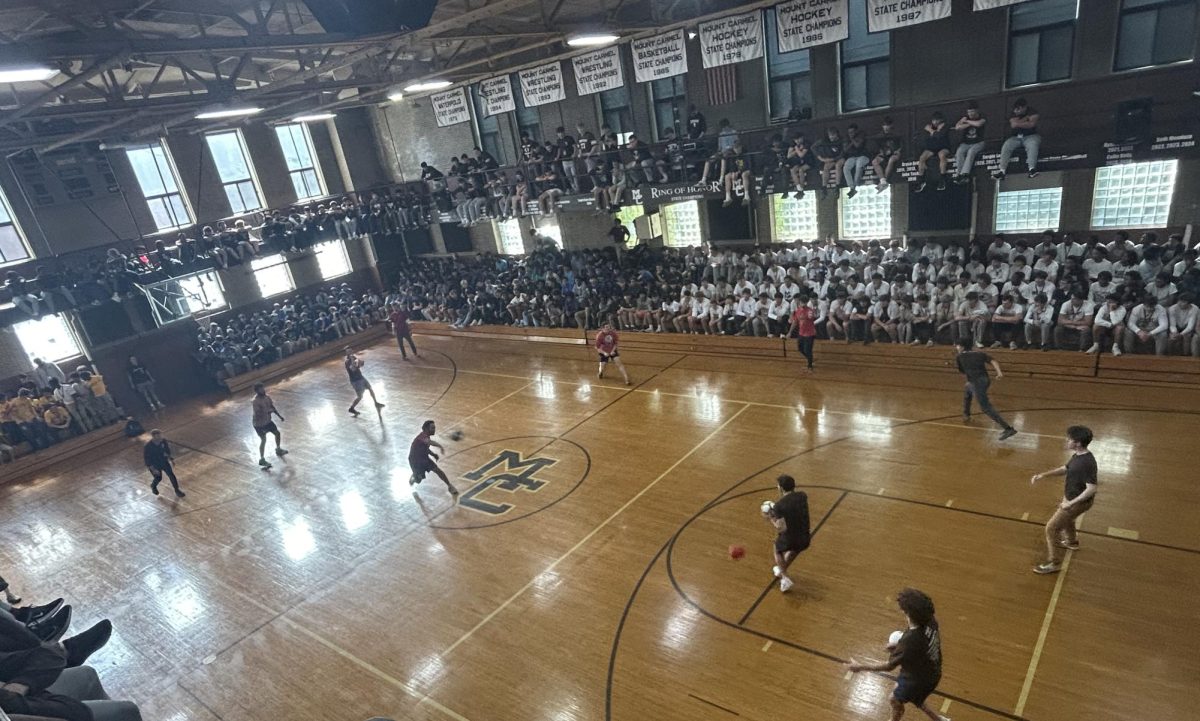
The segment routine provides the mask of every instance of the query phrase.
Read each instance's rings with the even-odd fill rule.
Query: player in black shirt
[[[795,479],[789,475],[781,475],[776,479],[781,498],[774,502],[764,502],[762,509],[764,517],[772,524],[778,534],[774,544],[774,553],[775,565],[772,570],[774,575],[780,579],[780,591],[787,593],[795,584],[787,574],[788,568],[798,555],[809,547],[810,539],[810,523],[808,501],[805,493],[795,490]]]
[[[158,488],[164,474],[168,477],[177,497],[182,498],[187,495],[181,490],[173,469],[173,455],[169,445],[159,429],[153,429],[151,433],[151,439],[144,447],[144,463],[152,475],[151,491],[155,495],[159,495]]]
[[[933,721],[950,721],[929,708],[926,704],[927,699],[936,689],[942,674],[942,658],[939,627],[935,617],[934,604],[928,595],[916,589],[905,588],[897,595],[897,603],[906,618],[909,627],[895,644],[887,646],[891,656],[887,662],[873,665],[857,663],[852,657],[848,665],[850,672],[888,672],[900,667],[895,688],[889,700],[892,708],[892,721],[897,721],[903,716],[906,703],[911,703]]]
[[[1053,574],[1061,570],[1065,549],[1076,550],[1079,546],[1075,525],[1077,518],[1093,506],[1098,484],[1097,477],[1098,472],[1096,460],[1088,448],[1093,438],[1092,430],[1084,426],[1072,426],[1067,429],[1066,448],[1073,453],[1066,465],[1032,476],[1031,485],[1048,476],[1066,476],[1063,499],[1058,503],[1055,511],[1045,526],[1045,535],[1048,553],[1048,561],[1033,568],[1035,573],[1042,574]]]
[[[972,398],[977,400],[981,409],[986,415],[1003,428],[999,440],[1005,440],[1016,435],[1017,431],[1001,417],[991,404],[987,394],[991,382],[986,368],[990,364],[995,371],[997,379],[1002,378],[1003,374],[998,362],[986,353],[972,349],[972,339],[968,337],[959,339],[956,360],[957,369],[966,377],[963,400],[963,423],[970,422]]]
[[[356,409],[364,394],[369,392],[377,410],[381,412],[385,406],[377,400],[372,387],[362,374],[361,369],[365,362],[354,354],[350,346],[345,346],[344,366],[347,372],[349,380],[356,393],[356,398],[349,408],[349,413],[357,417],[359,413]]]

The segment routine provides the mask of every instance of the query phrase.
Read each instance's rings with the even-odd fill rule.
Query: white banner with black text
[[[477,91],[482,102],[482,106],[485,117],[490,117],[514,111],[516,107],[510,75],[503,75],[481,81],[477,86]]]
[[[867,0],[868,24],[869,32],[881,32],[949,17],[951,13],[952,0]]]
[[[523,100],[525,107],[534,107],[550,103],[561,102],[565,97],[565,86],[560,61],[520,71],[519,76]]]
[[[711,68],[761,58],[764,53],[764,40],[761,11],[755,10],[750,12],[726,17],[700,24],[699,30],[703,68]]]
[[[843,40],[848,37],[849,17],[849,0],[794,0],[775,6],[778,48],[780,52],[790,52]]]
[[[1028,0],[974,0],[973,9],[976,11],[986,10],[1009,6],[1030,1]]]
[[[624,85],[623,73],[618,46],[614,46],[573,58],[572,63],[579,96],[588,95],[618,88]]]
[[[438,127],[445,127],[469,121],[471,116],[465,88],[460,87],[440,93],[432,94],[431,103],[433,107]]]
[[[632,41],[631,46],[636,81],[642,83],[687,73],[687,60],[684,30],[682,30]]]

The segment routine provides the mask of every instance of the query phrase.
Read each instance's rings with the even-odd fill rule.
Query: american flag
[[[708,90],[708,97],[709,105],[715,106],[733,103],[738,99],[736,65],[724,65],[706,69],[706,82]]]

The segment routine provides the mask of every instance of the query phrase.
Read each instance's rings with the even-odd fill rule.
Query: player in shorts
[[[289,452],[281,447],[281,433],[277,426],[272,420],[272,416],[278,416],[280,422],[284,420],[283,416],[277,411],[270,396],[267,394],[263,383],[258,383],[254,385],[255,396],[252,402],[253,415],[252,424],[260,439],[260,454],[259,465],[265,469],[270,469],[273,465],[265,459],[265,451],[268,433],[274,435],[275,441],[275,454],[280,458]]]
[[[810,541],[810,526],[808,502],[806,494],[796,490],[796,483],[793,477],[785,474],[778,477],[776,482],[781,497],[773,503],[763,505],[763,514],[776,530],[778,534],[774,544],[774,556],[775,564],[772,570],[775,577],[780,578],[780,590],[786,594],[795,584],[787,574],[788,568],[799,554],[808,548]]]
[[[427,473],[432,472],[442,480],[453,497],[457,498],[459,492],[451,483],[445,473],[435,462],[440,457],[432,451],[434,447],[444,452],[444,447],[432,438],[436,431],[435,421],[427,420],[422,425],[422,431],[414,439],[410,447],[409,462],[412,473],[409,483],[412,487],[423,481]]]
[[[850,672],[888,672],[900,667],[895,688],[889,700],[892,708],[891,721],[899,721],[904,713],[906,703],[912,704],[933,721],[950,721],[945,717],[937,714],[926,705],[927,699],[936,689],[941,677],[942,661],[939,627],[934,615],[934,604],[928,595],[916,589],[905,588],[897,595],[897,602],[908,623],[908,627],[894,646],[887,646],[891,656],[887,662],[875,665],[861,664],[851,658],[848,665]]]
[[[354,354],[350,346],[344,348],[345,354],[344,365],[351,384],[355,391],[356,397],[353,403],[349,406],[348,412],[356,417],[360,413],[355,409],[365,393],[370,393],[373,402],[378,412],[386,406],[378,401],[370,384],[362,374],[361,369],[365,362]]]
[[[613,362],[621,373],[626,386],[632,384],[619,356],[618,344],[619,338],[618,334],[613,328],[610,322],[605,322],[597,333],[595,341],[595,345],[599,358],[599,365],[598,378],[603,378],[604,372],[609,362]]]

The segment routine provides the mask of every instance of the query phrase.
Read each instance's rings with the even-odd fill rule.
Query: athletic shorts
[[[805,551],[809,546],[809,541],[800,539],[792,539],[780,534],[776,539],[774,546],[775,550],[781,554],[788,552],[799,553]]]
[[[897,684],[892,695],[897,702],[904,703],[909,703],[919,707],[936,690],[937,682],[929,683],[923,683],[902,675],[897,680]]]
[[[930,152],[937,153],[943,151],[950,151],[950,146],[948,140],[927,139],[925,143],[925,150]]]
[[[410,458],[409,462],[413,477],[419,481],[424,479],[425,475],[435,469],[436,465],[431,458]]]
[[[356,393],[360,395],[372,388],[370,384],[365,378],[357,380],[351,382],[352,386],[356,392]]]
[[[612,359],[619,357],[619,352],[615,351],[610,354],[598,353],[599,362],[603,363],[607,363]]]
[[[275,423],[272,421],[264,425],[260,426],[255,426],[254,428],[256,432],[260,437],[264,437],[269,433],[273,434],[280,433]]]

